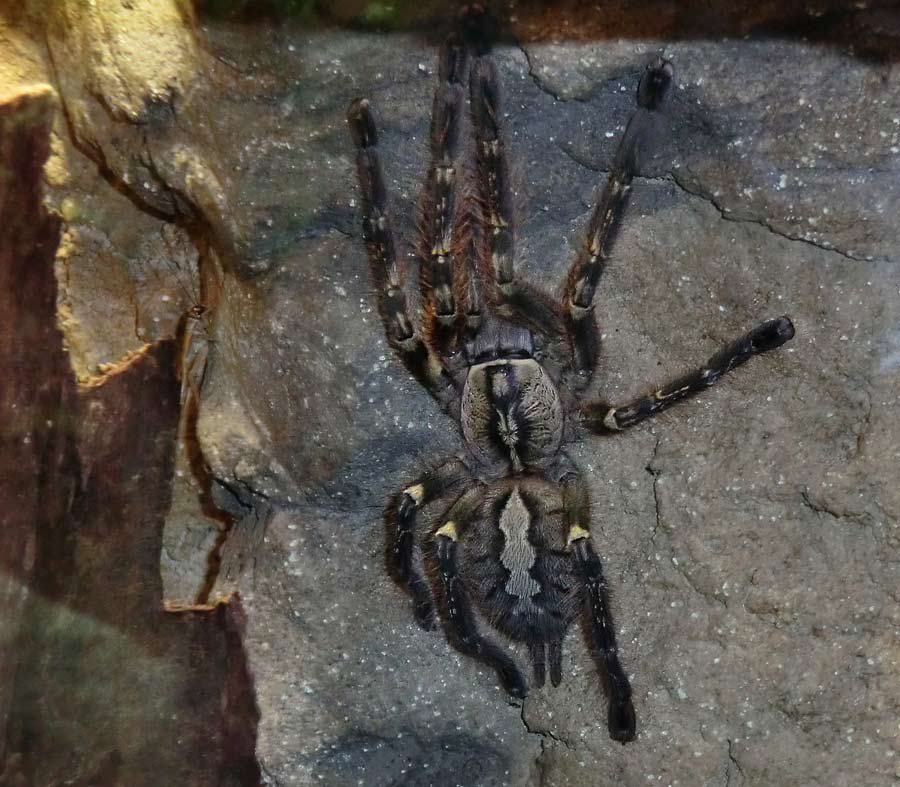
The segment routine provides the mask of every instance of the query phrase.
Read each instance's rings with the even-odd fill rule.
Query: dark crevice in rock
[[[652,493],[654,501],[655,519],[650,540],[651,544],[655,544],[656,538],[660,529],[661,525],[660,499],[658,486],[661,472],[656,466],[656,461],[659,451],[661,440],[658,436],[655,441],[654,447],[652,455],[645,468],[652,478]]]
[[[152,71],[145,76],[148,82],[135,84],[134,69],[114,59],[104,67],[80,67],[93,58],[78,51],[117,53],[117,42],[100,35],[74,10],[76,3],[70,9],[63,4],[43,21],[43,46],[60,97],[69,136],[75,149],[95,163],[102,178],[143,212],[156,219],[175,224],[193,236],[203,236],[216,250],[225,268],[240,279],[251,278],[265,271],[259,258],[242,252],[242,232],[233,219],[229,201],[213,165],[219,162],[203,155],[203,147],[210,142],[204,135],[207,109],[193,90],[202,80],[185,85],[152,86],[152,80],[160,76]],[[175,70],[199,55],[201,37],[190,14],[184,14],[179,23],[162,34],[173,53]],[[127,99],[106,95],[101,87],[112,79],[132,100],[130,108]],[[109,11],[99,8],[86,13],[102,23]],[[85,25],[79,36],[68,22],[74,20]]]
[[[517,48],[521,51],[527,62],[529,76],[537,88],[542,92],[552,97],[555,101],[566,102],[590,103],[596,95],[602,92],[608,85],[628,80],[637,81],[642,72],[642,68],[634,69],[625,69],[615,73],[592,85],[588,92],[570,96],[566,96],[553,90],[546,85],[535,69],[532,56],[527,47],[520,44]]]
[[[853,457],[854,459],[860,456],[864,449],[866,439],[871,428],[871,420],[873,408],[873,399],[871,391],[863,387],[862,392],[865,398],[865,405],[861,423],[856,433],[855,450]]]
[[[723,220],[736,223],[757,225],[775,236],[796,243],[801,243],[855,262],[886,262],[891,260],[887,257],[861,256],[838,248],[832,245],[789,233],[779,229],[769,219],[736,215],[733,210],[724,206],[709,193],[698,188],[689,186],[676,170],[665,176],[635,176],[634,181],[652,184],[672,184],[686,194],[713,206]],[[566,145],[558,145],[559,149],[576,164],[604,176],[609,176],[609,170],[598,166]]]
[[[235,521],[229,512],[216,504],[212,490],[215,481],[203,453],[197,431],[208,348],[198,350],[201,356],[199,368],[195,368],[198,353],[193,344],[202,340],[210,341],[211,326],[222,285],[218,258],[213,248],[215,240],[213,230],[193,206],[189,197],[169,183],[156,166],[147,132],[142,133],[142,164],[147,174],[161,191],[169,195],[172,212],[164,211],[142,198],[138,190],[131,187],[109,164],[102,145],[87,140],[78,131],[64,96],[61,104],[70,140],[74,148],[95,164],[100,177],[132,203],[137,209],[158,220],[184,227],[198,252],[197,264],[200,289],[198,300],[182,318],[176,331],[176,340],[178,347],[178,374],[183,386],[183,407],[179,432],[187,455],[189,467],[200,488],[199,502],[202,513],[216,523],[219,533],[207,558],[206,574],[195,603],[206,604],[218,575],[221,550]],[[102,95],[90,90],[90,95],[104,110],[112,123],[125,123],[135,126],[147,126],[145,122],[135,121],[114,110]],[[138,304],[133,302],[135,337],[140,338],[139,326],[140,318]],[[53,47],[47,46],[48,56],[53,69],[57,68],[53,55]],[[166,103],[174,117],[174,97],[170,94]],[[195,330],[194,325],[200,325],[203,330]]]
[[[539,737],[539,751],[534,760],[534,767],[537,777],[537,786],[542,787],[547,784],[550,771],[547,760],[552,745],[561,744],[567,751],[575,751],[575,746],[570,741],[548,729],[542,729],[534,726],[526,717],[526,706],[528,699],[526,698],[522,703],[520,711],[520,719],[528,735]]]
[[[537,783],[537,787],[546,787],[549,771],[546,760],[547,750],[546,745],[546,741],[543,737],[540,742],[540,751],[534,762],[535,767],[538,779]]]
[[[218,529],[216,537],[206,559],[206,570],[202,584],[199,590],[195,603],[202,605],[208,603],[211,595],[218,581],[221,569],[222,552],[231,533],[234,525],[234,517],[218,508],[216,518]]]
[[[213,592],[220,596],[235,592],[240,584],[255,588],[258,564],[267,527],[275,511],[266,501],[260,499],[248,506],[241,504],[244,508],[244,514],[237,519],[230,531],[221,538],[221,543],[217,545],[215,573],[207,577],[209,592]]]
[[[570,750],[574,748],[572,744],[565,738],[557,735],[551,730],[534,727],[526,718],[526,707],[527,699],[521,704],[520,717],[524,727],[529,734],[539,736],[542,738],[548,738],[561,744]]]
[[[249,506],[221,480],[216,478],[204,453],[198,430],[202,401],[202,396],[213,329],[210,323],[215,317],[215,308],[218,303],[221,286],[216,257],[204,239],[194,237],[194,241],[200,253],[198,257],[198,271],[200,282],[199,302],[179,320],[176,340],[178,347],[178,370],[182,391],[182,412],[179,427],[179,435],[191,474],[198,486],[198,501],[202,515],[216,523],[218,532],[206,559],[206,572],[196,599],[196,604],[207,604],[217,582],[221,566],[221,553],[237,519],[246,513]]]
[[[742,767],[734,755],[733,746],[733,741],[727,738],[727,750],[728,762],[726,765],[726,772],[725,787],[742,787],[747,780]]]
[[[659,487],[663,473],[656,465],[660,447],[661,439],[657,436],[652,455],[645,467],[645,471],[652,476],[652,493],[654,502],[655,520],[651,536],[650,543],[655,545],[657,537],[662,527],[661,498]],[[708,601],[714,602],[718,605],[727,608],[727,601],[718,594],[705,590],[698,584],[682,562],[673,560],[672,562],[676,570],[682,577],[691,590]]]
[[[836,520],[847,520],[855,522],[863,526],[870,526],[872,523],[872,518],[870,514],[837,509],[828,504],[827,502],[813,498],[808,488],[800,490],[800,497],[804,506],[815,513],[820,516],[829,516]]]
[[[845,251],[825,242],[821,242],[785,232],[772,224],[770,220],[763,218],[744,217],[733,214],[732,210],[723,206],[709,192],[689,187],[677,172],[673,172],[669,179],[685,193],[703,200],[713,206],[724,220],[739,223],[746,223],[758,225],[773,234],[792,242],[804,244],[826,252],[835,254],[852,261],[859,262],[881,262],[888,261],[887,257],[861,256]]]
[[[161,221],[172,222],[176,217],[174,213],[161,210],[145,200],[118,175],[110,164],[102,146],[84,138],[78,133],[76,124],[64,96],[61,91],[59,103],[70,141],[75,149],[96,165],[98,173],[110,186],[134,204],[137,209]],[[56,86],[59,91],[58,66],[54,58],[52,47],[46,46],[48,60],[56,78]]]

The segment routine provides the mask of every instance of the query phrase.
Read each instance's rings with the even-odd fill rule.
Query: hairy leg
[[[385,514],[385,558],[388,574],[412,597],[416,620],[426,630],[434,627],[434,603],[428,582],[416,565],[415,556],[415,532],[417,513],[428,503],[439,498],[455,486],[463,482],[472,480],[468,469],[461,461],[453,459],[426,473],[415,482],[394,497]]]
[[[618,147],[606,185],[589,221],[585,240],[568,274],[564,289],[564,305],[566,312],[566,322],[572,345],[575,369],[587,382],[594,370],[599,352],[599,335],[593,311],[594,295],[607,259],[611,256],[618,229],[630,198],[633,177],[636,173],[639,149],[653,122],[653,115],[661,111],[673,78],[673,70],[669,63],[659,58],[647,68],[640,82],[637,96],[638,106],[629,121]]]
[[[407,309],[387,206],[387,193],[377,150],[377,130],[367,99],[355,99],[350,105],[347,115],[351,135],[357,150],[357,167],[363,214],[363,234],[368,254],[370,274],[376,290],[378,310],[384,325],[388,341],[411,374],[445,407],[449,407],[458,397],[449,374],[438,356],[425,342],[411,319]]]
[[[425,329],[429,343],[443,356],[455,354],[480,324],[481,300],[472,266],[473,236],[471,196],[467,195],[464,182],[466,171],[463,155],[462,125],[465,102],[464,82],[468,71],[468,53],[465,41],[452,33],[441,47],[439,55],[439,81],[434,93],[431,127],[431,160],[422,202],[420,257],[420,282],[425,315]]]
[[[585,404],[581,409],[584,425],[594,433],[609,433],[623,430],[665,410],[669,407],[710,387],[724,375],[749,360],[752,356],[778,348],[794,336],[794,327],[787,315],[763,323],[710,358],[704,366],[651,393],[624,405],[614,407],[602,402]]]
[[[610,737],[623,743],[634,740],[636,723],[629,681],[619,661],[613,621],[606,582],[603,576],[601,562],[591,546],[589,526],[590,516],[589,492],[585,483],[578,472],[573,472],[563,480],[563,517],[567,532],[567,538],[578,573],[581,578],[585,602],[583,625],[592,656],[600,672],[608,681],[609,694],[608,727]]]
[[[443,598],[441,613],[449,642],[459,651],[480,661],[495,670],[506,691],[518,698],[523,698],[527,693],[527,682],[513,659],[503,648],[480,634],[471,602],[463,580],[458,571],[457,560],[457,542],[477,509],[481,496],[481,489],[471,489],[458,500],[446,514],[444,523],[435,533],[437,562]]]
[[[501,126],[500,85],[497,68],[490,54],[486,36],[475,35],[480,53],[473,61],[470,71],[471,114],[476,146],[476,170],[484,236],[480,258],[482,274],[488,284],[488,291],[494,308],[501,317],[529,327],[550,341],[561,341],[566,333],[561,307],[553,298],[516,275],[514,263],[515,251],[515,224],[512,187]],[[487,23],[472,19],[472,27]]]

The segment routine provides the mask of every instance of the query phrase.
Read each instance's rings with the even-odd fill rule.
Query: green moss
[[[244,18],[263,15],[300,21],[306,23],[334,23],[364,28],[393,29],[402,29],[445,13],[447,5],[436,0],[199,0],[198,9],[202,16],[220,18]]]
[[[317,0],[200,0],[199,7],[202,14],[211,17],[230,17],[246,15],[254,12],[291,18],[313,19],[316,15]]]
[[[379,25],[393,21],[397,14],[395,3],[371,2],[365,6],[364,12],[362,12],[360,21],[367,24]]]

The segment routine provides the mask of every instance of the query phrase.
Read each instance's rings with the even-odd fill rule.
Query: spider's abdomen
[[[495,627],[518,641],[545,641],[561,638],[580,610],[580,596],[571,558],[567,550],[558,487],[532,477],[520,481],[503,481],[493,487],[487,495],[480,511],[478,524],[467,531],[462,544],[465,555],[462,564],[465,578],[485,616]]]
[[[463,433],[470,450],[483,465],[490,467],[509,467],[516,473],[528,468],[539,469],[545,467],[556,456],[562,440],[564,421],[562,407],[556,387],[547,372],[534,359],[503,359],[471,366],[462,394],[461,419]]]

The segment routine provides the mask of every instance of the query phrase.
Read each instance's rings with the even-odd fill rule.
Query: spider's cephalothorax
[[[663,110],[673,77],[672,65],[660,58],[648,66],[637,89],[637,107],[622,137],[608,180],[589,222],[583,244],[556,300],[522,279],[515,271],[513,200],[500,124],[498,74],[486,44],[484,12],[474,5],[462,13],[462,35],[452,35],[441,49],[431,128],[431,162],[424,190],[419,252],[422,312],[418,321],[409,313],[388,215],[386,190],[378,157],[376,128],[367,100],[355,99],[347,113],[355,146],[363,209],[363,231],[380,312],[389,342],[409,371],[460,424],[466,452],[429,470],[393,498],[386,515],[386,557],[389,573],[412,597],[416,618],[424,628],[433,628],[436,608],[452,646],[494,668],[506,690],[521,698],[527,693],[527,681],[507,650],[481,633],[478,619],[528,647],[536,685],[543,685],[547,668],[554,686],[562,680],[562,643],[569,626],[580,618],[595,662],[609,692],[608,728],[612,738],[626,743],[636,735],[629,680],[620,665],[606,584],[591,539],[588,486],[562,447],[586,431],[601,434],[617,433],[708,387],[751,356],[777,348],[793,337],[793,325],[787,316],[765,322],[711,357],[701,369],[622,406],[586,401],[585,390],[598,360],[599,344],[593,297],[629,198],[638,156],[654,114]],[[431,503],[440,514],[427,536],[416,538],[417,514]],[[464,122],[467,85],[470,124]],[[467,127],[475,139],[463,143]]]

